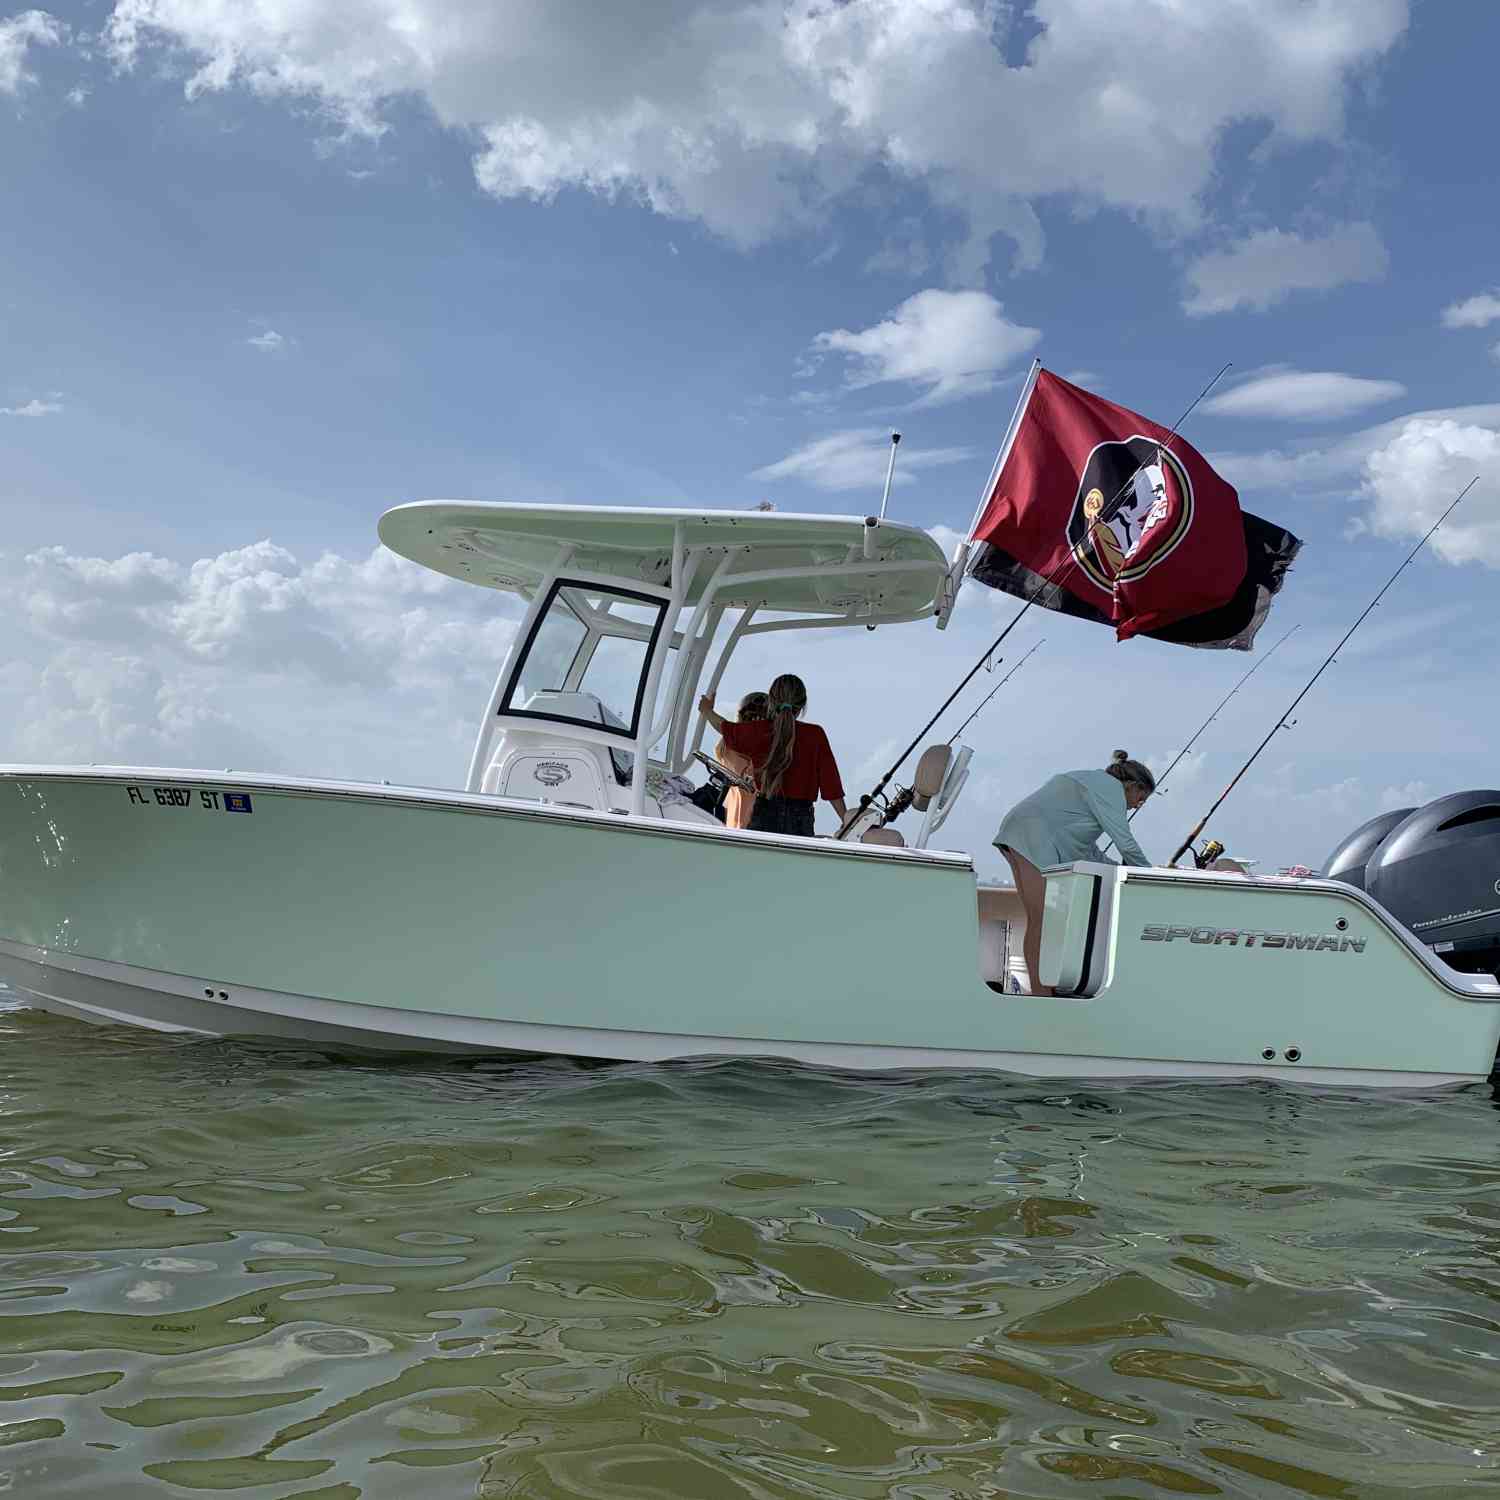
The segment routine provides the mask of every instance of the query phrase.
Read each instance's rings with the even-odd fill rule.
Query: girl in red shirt
[[[749,825],[751,830],[811,836],[814,832],[813,803],[820,797],[830,803],[842,822],[847,819],[844,792],[837,765],[824,730],[816,724],[797,722],[807,705],[807,689],[799,677],[785,673],[772,683],[768,693],[769,719],[733,724],[715,712],[713,695],[704,694],[698,709],[721,734],[727,748],[749,758],[754,767],[758,792]]]

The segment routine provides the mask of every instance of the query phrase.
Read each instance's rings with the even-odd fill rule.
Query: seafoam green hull
[[[1066,963],[1068,941],[1086,942],[1095,994],[1080,1000],[997,994],[979,978],[975,877],[966,857],[771,838],[449,793],[182,772],[0,770],[0,973],[63,1012],[213,1033],[260,1031],[404,1046],[514,1047],[628,1058],[750,1051],[853,1066],[989,1065],[1048,1075],[1249,1073],[1413,1085],[1485,1075],[1500,1031],[1500,991],[1443,979],[1376,908],[1324,884],[1231,884],[1195,876],[1098,877],[1107,897],[1090,908],[1048,914],[1052,957]],[[1326,932],[1363,940],[1361,952],[1141,939],[1145,926]]]

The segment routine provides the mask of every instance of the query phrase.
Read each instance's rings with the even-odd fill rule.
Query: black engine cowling
[[[1493,972],[1500,968],[1500,789],[1460,792],[1434,800],[1408,815],[1388,833],[1364,864],[1364,889],[1415,934],[1458,969]]]
[[[1385,838],[1416,809],[1408,807],[1379,814],[1349,834],[1325,862],[1322,872],[1326,878],[1338,879],[1362,889],[1366,889],[1366,862]]]

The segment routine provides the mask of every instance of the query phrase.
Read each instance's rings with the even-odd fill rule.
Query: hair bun
[[[1122,749],[1116,749],[1112,754],[1111,760],[1116,763],[1126,762],[1129,758],[1128,752]]]

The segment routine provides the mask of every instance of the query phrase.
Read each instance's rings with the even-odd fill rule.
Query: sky
[[[904,433],[890,514],[954,542],[966,531],[1030,359],[1169,425],[1224,362],[1233,367],[1183,429],[1255,510],[1305,539],[1258,649],[1301,627],[1226,708],[1135,824],[1148,855],[1165,860],[1423,532],[1471,476],[1480,482],[1273,741],[1208,830],[1264,868],[1322,861],[1347,831],[1377,812],[1500,781],[1495,660],[1500,642],[1500,229],[1490,132],[1474,127],[1500,38],[1500,8],[1381,0],[847,0],[644,0],[627,8],[529,0],[125,0],[17,10],[0,6],[0,761],[210,766],[454,786],[518,613],[511,598],[443,580],[378,549],[374,524],[388,506],[420,498],[866,512],[876,507],[891,428]],[[1055,771],[1104,764],[1117,746],[1162,769],[1256,657],[1171,647],[1033,610],[1006,648],[1043,647],[969,728],[975,774],[946,831],[992,877],[1004,868],[989,842],[1005,809]],[[1015,601],[969,584],[951,626],[781,635],[735,662],[725,697],[798,670],[854,788],[875,778],[1015,611]]]

